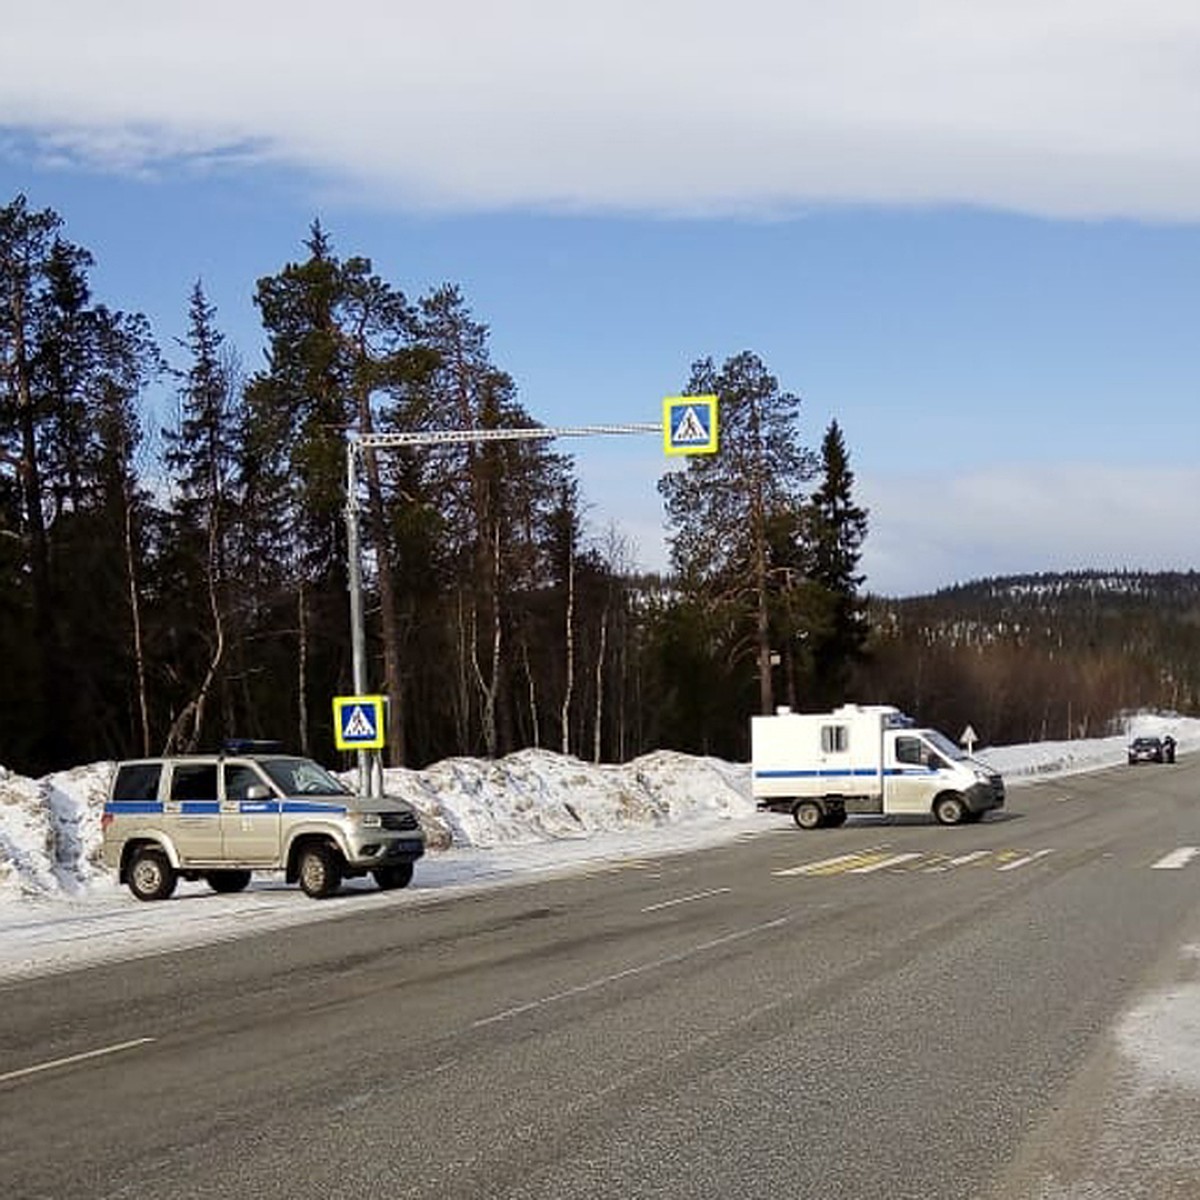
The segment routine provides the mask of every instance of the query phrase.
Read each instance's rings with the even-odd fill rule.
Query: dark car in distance
[[[1172,737],[1161,738],[1154,736],[1138,736],[1128,746],[1128,765],[1146,762],[1163,763],[1175,762],[1175,743]]]

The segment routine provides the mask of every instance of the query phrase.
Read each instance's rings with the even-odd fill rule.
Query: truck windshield
[[[345,795],[349,790],[320,765],[306,758],[281,758],[262,761],[259,763],[279,789],[286,795]]]
[[[952,742],[943,734],[936,730],[927,730],[922,733],[923,738],[948,760],[955,761],[965,759],[967,756],[964,750]]]

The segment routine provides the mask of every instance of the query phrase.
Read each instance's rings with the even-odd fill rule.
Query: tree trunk
[[[574,601],[575,569],[573,548],[569,548],[568,553],[566,610],[565,617],[565,674],[564,695],[560,715],[561,739],[561,751],[564,756],[570,754],[570,708],[574,684]]]
[[[305,584],[301,579],[297,598],[298,610],[298,714],[300,754],[310,756],[308,729],[307,695],[308,645],[307,610]]]
[[[602,729],[604,690],[603,672],[607,641],[608,611],[607,605],[602,611],[599,632],[599,642],[596,661],[595,676],[595,704],[593,738],[593,763],[601,763],[602,747]]]

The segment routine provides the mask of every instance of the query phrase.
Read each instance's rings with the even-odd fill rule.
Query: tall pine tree
[[[771,659],[771,615],[776,595],[794,585],[794,573],[787,564],[776,563],[772,546],[773,532],[781,523],[791,526],[802,507],[804,486],[812,471],[812,456],[799,439],[800,397],[783,390],[758,356],[745,351],[716,368],[711,358],[695,362],[684,394],[716,394],[719,399],[719,453],[689,458],[685,469],[664,476],[659,483],[672,533],[672,564],[683,590],[709,610],[697,629],[697,635],[719,636],[723,644],[709,647],[713,658],[752,668],[757,678],[757,709],[769,713],[775,704]]]
[[[835,419],[827,428],[820,450],[820,484],[813,493],[806,511],[808,576],[816,590],[814,601],[822,616],[811,633],[811,649],[817,703],[823,708],[844,701],[848,671],[861,655],[868,631],[865,599],[858,594],[864,577],[857,572],[868,525],[868,511],[856,504],[853,495],[854,478],[841,429]]]

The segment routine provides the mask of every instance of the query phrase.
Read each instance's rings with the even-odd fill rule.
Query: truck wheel
[[[793,808],[792,813],[795,823],[799,828],[809,830],[819,828],[823,823],[824,815],[820,805],[813,801],[803,801],[797,803]]]
[[[962,798],[955,793],[947,793],[937,797],[934,803],[934,815],[939,822],[945,825],[955,825],[961,823],[967,810]]]
[[[205,880],[214,891],[220,893],[235,893],[244,890],[250,882],[252,873],[248,870],[234,870],[209,871],[205,876]]]
[[[133,895],[140,900],[147,901],[168,899],[176,889],[177,875],[165,853],[156,846],[146,846],[136,850],[129,865],[127,878],[129,887]]]
[[[337,852],[328,845],[317,843],[306,847],[301,851],[298,863],[298,876],[301,889],[311,898],[320,899],[329,897],[340,888],[342,880],[342,869]]]
[[[414,868],[412,863],[407,863],[378,868],[371,872],[380,890],[392,890],[407,887],[413,878]]]

